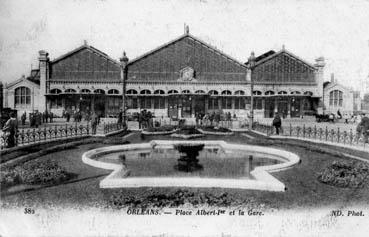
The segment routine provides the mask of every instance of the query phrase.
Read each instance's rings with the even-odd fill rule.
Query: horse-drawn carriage
[[[317,114],[315,115],[316,119],[316,122],[330,122],[334,123],[337,119],[337,117],[332,113],[328,114]]]

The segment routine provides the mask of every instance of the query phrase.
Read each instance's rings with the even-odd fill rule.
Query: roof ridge
[[[92,46],[85,44],[84,44],[80,46],[52,60],[51,63],[54,63],[59,61],[67,57],[84,49],[92,50],[95,53],[99,54],[99,55],[104,57],[116,64],[119,65],[120,65],[118,61],[115,60],[108,55],[102,51]]]
[[[242,67],[246,67],[244,68],[248,67],[241,62],[225,53],[221,50],[220,50],[200,39],[196,37],[189,33],[186,33],[176,38],[153,49],[137,57],[130,61],[129,60],[129,64],[133,63],[158,51],[182,39],[188,37],[200,43],[213,51],[217,52],[218,53],[230,60],[238,64]]]
[[[284,48],[265,58],[260,60],[261,61],[256,62],[255,66],[260,64],[271,59],[272,58],[277,56],[283,53],[285,53],[291,56],[305,64],[310,67],[315,69],[317,68],[313,65],[309,63],[305,60],[299,57],[287,50]]]

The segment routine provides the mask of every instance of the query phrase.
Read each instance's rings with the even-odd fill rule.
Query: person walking
[[[16,134],[18,130],[18,122],[16,118],[16,113],[14,112],[12,112],[9,119],[8,120],[5,124],[3,128],[3,132],[5,133],[5,138],[6,148],[10,148],[16,146]]]
[[[91,118],[91,124],[92,134],[96,134],[97,124],[98,121],[96,120],[98,120],[97,116],[95,112],[93,112]]]
[[[25,126],[26,117],[26,113],[25,110],[21,117],[21,120],[22,126]]]
[[[35,127],[38,128],[41,124],[42,116],[40,112],[36,111],[35,116]]]
[[[279,133],[282,123],[281,119],[278,113],[277,113],[274,118],[272,124],[273,127],[274,125],[276,132],[276,134],[279,135]]]
[[[117,123],[120,124],[124,123],[123,122],[123,112],[121,109],[120,112],[118,114],[118,119]]]

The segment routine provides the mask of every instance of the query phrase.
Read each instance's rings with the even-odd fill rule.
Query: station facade
[[[237,117],[247,117],[250,111],[251,79],[253,80],[254,109],[256,118],[264,118],[273,117],[277,112],[286,117],[297,117],[314,113],[321,107],[320,99],[323,93],[323,77],[324,59],[319,57],[313,65],[300,58],[283,48],[279,52],[269,51],[255,58],[255,65],[251,70],[248,63],[241,62],[222,52],[203,41],[187,33],[143,55],[128,62],[127,67],[126,95],[127,101],[127,113],[132,114],[145,109],[152,112],[156,117],[193,118],[197,113],[228,112]],[[111,58],[106,54],[85,42],[83,45],[51,61],[47,52],[43,50],[39,52],[39,67],[36,80],[27,80],[34,85],[33,93],[38,93],[37,106],[30,96],[29,104],[33,105],[32,110],[44,111],[48,110],[60,116],[64,110],[79,111],[86,113],[95,112],[104,117],[116,117],[122,107],[123,82],[121,78],[122,68],[119,62]],[[6,106],[17,108],[16,98],[17,83],[12,83],[11,86],[5,86]],[[27,84],[22,83],[18,85],[27,88]]]

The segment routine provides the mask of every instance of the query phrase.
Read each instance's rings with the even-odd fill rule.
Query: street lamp
[[[250,99],[251,97],[250,104],[251,102],[250,111],[250,115],[249,128],[251,131],[253,127],[254,117],[254,106],[253,85],[253,71],[255,64],[255,57],[254,52],[251,52],[251,54],[248,60],[249,64],[250,74],[250,92],[251,90]]]
[[[127,67],[129,59],[128,58],[126,55],[126,53],[124,50],[123,55],[120,59],[121,76],[122,84],[122,102],[123,120],[123,125],[126,125],[126,90],[127,72]]]

